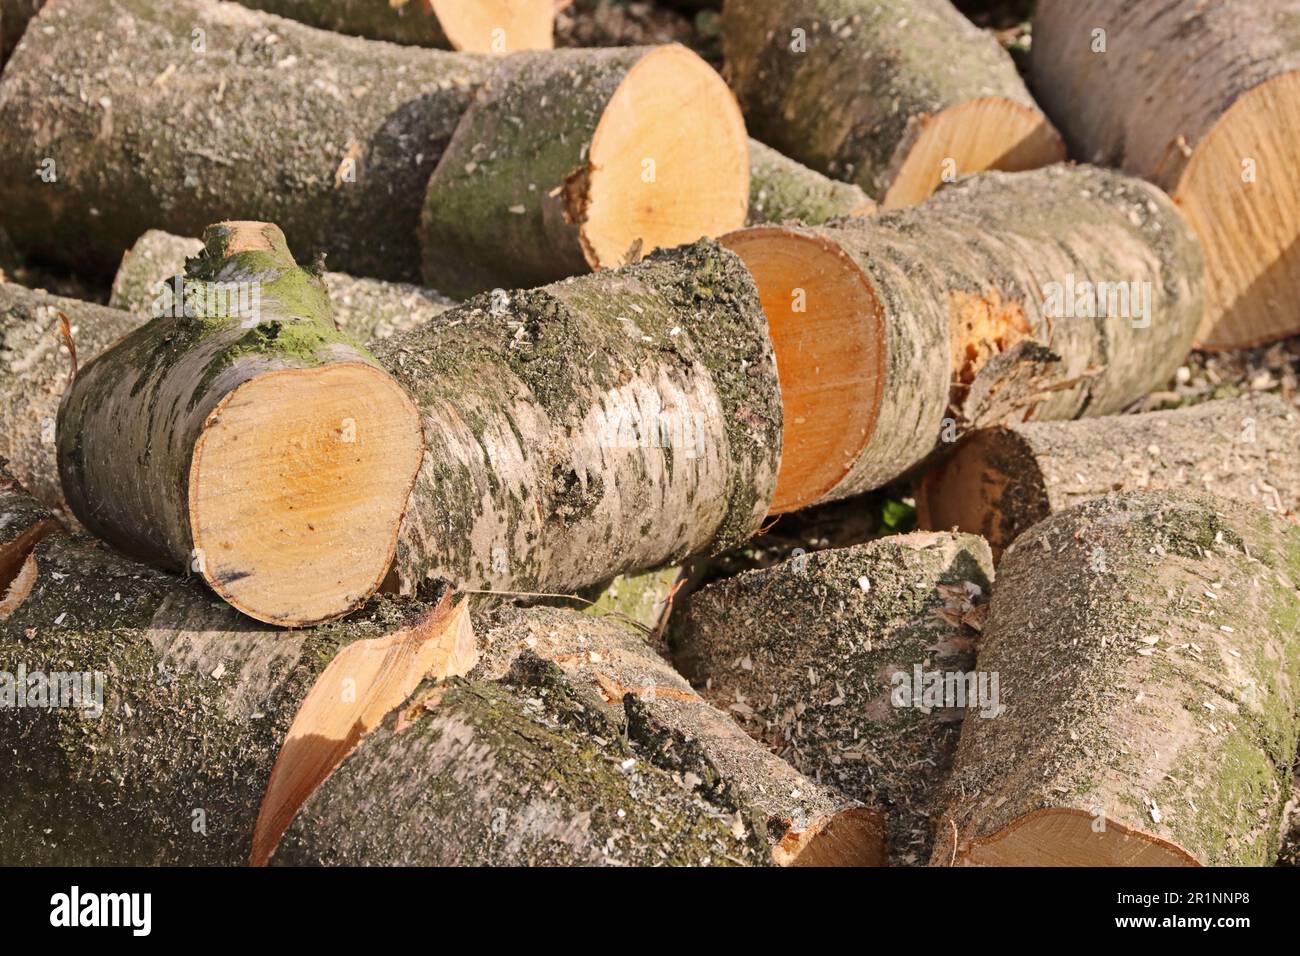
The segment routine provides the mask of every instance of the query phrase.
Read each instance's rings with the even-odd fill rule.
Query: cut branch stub
[[[321,279],[296,266],[277,226],[242,221],[208,228],[203,255],[191,263],[176,314],[157,317],[88,364],[70,388],[60,409],[57,439],[60,475],[69,506],[87,527],[126,552],[165,567],[195,571],[225,600],[259,620],[286,625],[310,624],[349,612],[374,593],[389,570],[400,524],[423,452],[419,413],[405,392],[364,349],[335,328]]]
[[[531,287],[595,269],[632,263],[651,251],[715,236],[744,225],[748,202],[749,176],[748,142],[739,108],[721,77],[697,55],[678,44],[627,49],[571,50],[513,56],[498,66],[457,129],[429,183],[422,221],[423,275],[426,284],[460,298],[489,289]]]

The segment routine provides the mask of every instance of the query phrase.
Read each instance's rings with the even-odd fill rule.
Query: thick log
[[[1011,420],[1068,418],[1112,413],[1166,381],[1186,355],[1202,311],[1202,261],[1195,237],[1169,199],[1147,183],[1097,168],[1059,166],[1025,173],[984,173],[964,180],[916,207],[813,229],[773,225],[740,231],[722,241],[744,259],[757,283],[776,352],[785,410],[784,454],[773,511],[785,511],[871,489],[904,475],[975,427]]]
[[[1050,517],[1022,535],[1005,553],[978,655],[979,672],[999,675],[1005,713],[995,719],[966,716],[932,862],[944,865],[1264,865],[1278,855],[1280,811],[1290,795],[1291,768],[1300,731],[1295,689],[1300,681],[1300,528],[1253,507],[1210,496],[1141,492],[1096,499]]]
[[[453,301],[433,290],[409,284],[354,277],[338,272],[325,272],[322,278],[332,306],[335,325],[356,340],[364,342],[386,338],[394,333],[407,331],[429,321],[455,305]],[[109,306],[154,317],[170,310],[177,298],[174,277],[184,275],[186,260],[197,256],[203,248],[203,240],[179,237],[159,230],[150,230],[140,237],[124,256],[113,283]]]
[[[1090,499],[1117,492],[1142,490],[1201,491],[1252,504],[1282,516],[1300,513],[1300,410],[1276,396],[1262,395],[1242,399],[1217,401],[1175,410],[1070,422],[1028,422],[979,431],[968,437],[950,459],[925,475],[915,490],[919,525],[934,529],[954,528],[985,536],[997,557],[1019,534],[1049,515]]]
[[[683,46],[522,53],[499,64],[456,131],[430,181],[421,226],[424,282],[460,299],[487,289],[531,287],[592,270],[634,262],[653,249],[679,245],[739,228],[745,221],[749,184],[747,140],[742,114],[726,84],[708,64]]]
[[[798,220],[809,225],[819,225],[836,218],[869,214],[875,211],[875,204],[857,186],[829,179],[755,140],[750,140],[750,195],[747,225]]]
[[[463,673],[474,663],[475,649],[465,610],[389,598],[376,599],[348,620],[290,633],[255,624],[197,585],[130,561],[87,539],[55,534],[41,540],[27,558],[31,581],[0,617],[0,799],[7,809],[0,823],[0,860],[6,865],[236,865],[248,859],[259,810],[270,818],[290,817],[315,786],[393,706],[401,703],[423,679]],[[86,693],[46,706],[55,687],[72,686]],[[84,682],[70,685],[58,675],[85,675]]]
[[[683,618],[669,631],[675,662],[711,702],[735,716],[751,733],[805,774],[858,800],[878,800],[888,809],[890,861],[897,865],[929,860],[932,844],[931,818],[956,745],[959,723],[967,708],[991,712],[997,702],[979,698],[967,681],[974,668],[974,644],[993,574],[988,545],[974,536],[916,533],[794,558],[774,567],[746,572],[692,593]],[[961,699],[929,692],[946,681]]]
[[[150,227],[196,236],[211,222],[239,218],[276,221],[297,249],[328,252],[331,267],[355,274],[410,281],[418,277],[417,224],[429,176],[490,63],[487,58],[376,43],[322,31],[233,4],[196,0],[63,0],[45,7],[0,79],[0,207],[15,243],[33,256],[110,277],[125,251]]]
[[[123,551],[163,567],[196,571],[224,599],[256,619],[285,626],[313,623],[346,613],[372,595],[388,572],[406,502],[424,453],[419,413],[405,392],[364,348],[336,329],[320,277],[297,267],[278,228],[262,223],[223,223],[207,230],[204,255],[189,264],[181,307],[142,326],[80,370],[60,407],[57,436],[60,477],[69,505],[82,524]]]
[[[992,36],[976,28],[946,0],[747,0],[727,5],[722,18],[723,43],[729,79],[743,107],[751,134],[784,154],[834,178],[856,183],[884,208],[917,203],[953,177],[987,169],[1022,170],[1052,164],[1066,158],[1060,136],[1035,105],[1011,61]]]
[[[1204,348],[1231,349],[1266,342],[1300,332],[1300,318],[1292,306],[1300,289],[1300,189],[1289,167],[1300,146],[1300,0],[1260,0],[1247,4],[1213,0],[1154,0],[1139,5],[1121,0],[1045,0],[1038,5],[1033,26],[1032,71],[1036,94],[1064,133],[1075,158],[1114,165],[1158,184],[1175,199],[1206,247],[1207,311],[1196,338]]]
[[[399,43],[480,53],[505,54],[521,50],[552,49],[554,21],[557,9],[555,0],[399,0],[242,0],[242,4],[331,31]]]

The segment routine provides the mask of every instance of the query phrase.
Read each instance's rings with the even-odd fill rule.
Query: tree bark
[[[1300,320],[1289,306],[1300,289],[1300,196],[1288,165],[1300,146],[1300,1],[1269,0],[1248,4],[1211,0],[1157,0],[1139,5],[1113,0],[1046,0],[1038,6],[1033,25],[1032,69],[1035,89],[1048,113],[1058,120],[1076,158],[1117,166],[1157,184],[1173,197],[1201,237],[1206,251],[1207,311],[1196,338],[1206,348],[1231,349],[1269,341],[1300,332]]]
[[[985,536],[997,557],[1013,540],[1038,521],[1081,502],[1116,492],[1144,490],[1202,491],[1253,504],[1281,516],[1300,512],[1300,464],[1294,452],[1300,445],[1300,410],[1274,395],[1262,395],[1140,415],[1111,416],[1080,422],[1028,422],[980,431],[968,437],[952,457],[920,480],[916,496],[919,523],[926,528],[954,528]]]
[[[784,459],[772,510],[785,511],[879,487],[908,473],[971,429],[1006,421],[1063,419],[1112,413],[1166,381],[1186,355],[1202,311],[1202,261],[1196,239],[1168,198],[1146,183],[1097,168],[1060,166],[1021,174],[987,173],[965,179],[916,208],[814,228],[762,226],[724,237],[754,274],[773,338],[785,406]]]
[[[295,782],[273,810],[291,816],[301,798],[370,729],[425,678],[461,673],[473,664],[472,634],[462,621],[449,633],[445,609],[417,601],[377,598],[348,620],[290,633],[255,624],[195,584],[131,562],[86,538],[53,535],[42,540],[28,557],[36,578],[17,606],[0,619],[0,670],[15,680],[70,672],[101,677],[102,709],[44,706],[28,692],[27,707],[15,706],[16,685],[0,678],[0,798],[6,809],[0,824],[0,860],[6,865],[238,865],[248,858],[257,818],[270,782],[293,771]],[[343,707],[348,686],[357,704]],[[319,715],[333,707],[332,721]]]
[[[933,861],[942,865],[1260,865],[1272,863],[1278,852],[1280,812],[1290,793],[1290,773],[1299,734],[1295,688],[1300,678],[1300,529],[1256,508],[1209,496],[1140,492],[1095,499],[1048,518],[1021,536],[1005,553],[978,656],[979,671],[999,674],[1006,710],[994,720],[969,713],[964,723]]]
[[[1061,138],[1033,102],[1011,60],[994,39],[966,20],[947,0],[799,0],[747,0],[724,8],[722,30],[729,79],[744,109],[750,133],[782,153],[834,178],[856,183],[886,209],[918,202],[930,194],[946,177],[988,169],[1023,170],[1064,160]]]
[[[985,702],[964,696],[965,676],[974,666],[974,644],[993,574],[988,546],[976,536],[914,533],[794,558],[772,568],[746,572],[695,591],[670,634],[675,662],[712,703],[739,719],[759,740],[811,778],[862,801],[880,800],[888,809],[891,864],[906,865],[929,859],[932,844],[931,817],[957,741],[958,726],[965,708],[979,709]],[[925,676],[936,674],[963,689],[960,705],[925,693]]]
[[[798,220],[809,225],[821,225],[834,218],[869,214],[875,211],[875,204],[857,186],[832,180],[788,158],[755,140],[750,140],[750,201],[747,225]]]
[[[503,54],[526,49],[550,49],[556,6],[554,0],[474,0],[473,4],[453,0],[240,0],[243,4],[327,30],[397,43],[485,53]]]
[[[325,272],[322,278],[332,306],[335,325],[361,343],[386,338],[395,333],[408,331],[434,318],[456,304],[434,290],[413,285],[352,277],[343,273]],[[151,316],[170,309],[176,298],[173,277],[184,275],[186,260],[197,256],[204,246],[202,240],[179,237],[159,230],[151,230],[140,237],[124,256],[113,283],[109,306]]]
[[[459,126],[430,181],[421,226],[424,283],[461,299],[488,289],[532,287],[599,268],[634,262],[648,252],[722,234],[744,224],[749,186],[747,144],[741,113],[722,79],[698,56],[678,44],[666,46],[525,53],[500,63]]]
[[[411,281],[418,276],[417,220],[431,172],[487,69],[487,58],[386,45],[338,35],[225,3],[202,0],[62,0],[44,10],[0,81],[0,206],[15,242],[32,256],[110,277],[125,251],[150,227],[198,236],[208,224],[228,218],[260,219],[280,224],[296,250],[328,252],[331,267],[357,275]]]
[[[278,227],[239,221],[208,228],[204,255],[190,263],[178,307],[128,335],[81,370],[61,405],[57,435],[60,478],[71,510],[86,527],[125,552],[164,567],[197,571],[222,598],[256,619],[285,626],[315,623],[353,610],[376,590],[389,570],[406,501],[424,453],[418,410],[369,353],[334,327],[327,295],[318,276],[296,267]]]

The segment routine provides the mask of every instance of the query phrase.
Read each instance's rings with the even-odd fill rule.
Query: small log
[[[1268,865],[1278,856],[1280,813],[1290,794],[1291,768],[1300,734],[1296,695],[1300,680],[1300,528],[1255,508],[1211,496],[1142,491],[1095,499],[1054,515],[1025,532],[1005,553],[978,654],[979,672],[999,675],[1005,712],[995,719],[966,716],[932,860],[938,865]]]
[[[776,353],[785,410],[782,465],[772,511],[782,512],[876,488],[904,475],[975,427],[1008,420],[1059,419],[1115,412],[1168,379],[1186,355],[1202,311],[1202,261],[1195,237],[1169,199],[1149,184],[1097,168],[1059,166],[1022,174],[986,173],[968,178],[914,208],[820,227],[769,226],[739,231],[721,240],[744,260],[756,280]]]
[[[70,508],[85,526],[126,553],[167,568],[195,570],[226,601],[258,620],[291,626],[318,622],[353,610],[374,593],[389,570],[406,501],[424,453],[419,412],[405,392],[366,350],[335,328],[320,277],[296,267],[278,227],[239,221],[208,228],[203,256],[190,261],[183,298],[196,304],[196,313],[161,316],[127,336],[81,369],[60,407],[57,437],[60,476]]]
[[[834,218],[872,214],[877,206],[857,186],[832,180],[788,158],[755,140],[750,140],[750,195],[747,225],[798,220],[809,225],[820,225]]]
[[[245,5],[331,31],[386,41],[478,53],[505,54],[521,50],[552,49],[556,0],[381,0],[239,0]]]
[[[378,43],[319,30],[233,4],[202,0],[61,0],[44,8],[0,80],[0,207],[15,243],[32,257],[110,278],[125,251],[150,227],[193,236],[221,219],[257,219],[279,223],[295,249],[328,252],[331,267],[353,274],[413,282],[419,276],[418,221],[429,176],[491,62],[487,58]]]
[[[974,536],[916,533],[794,558],[774,567],[745,572],[692,593],[683,618],[669,631],[675,662],[711,702],[741,720],[751,733],[805,774],[858,800],[880,800],[888,810],[891,862],[897,865],[928,860],[932,845],[931,818],[956,745],[959,723],[966,709],[983,706],[973,692],[966,698],[966,675],[974,673],[974,644],[993,574],[988,545]],[[961,692],[961,706],[923,694],[935,674]]]
[[[1010,58],[993,37],[973,25],[946,0],[747,0],[726,5],[722,19],[723,44],[729,79],[741,103],[752,135],[788,156],[834,178],[855,183],[886,209],[921,202],[945,180],[986,169],[1023,170],[1049,165],[1066,158],[1060,136],[1032,100]]]
[[[1282,516],[1300,512],[1300,411],[1277,396],[1263,395],[1241,399],[1215,401],[1175,410],[1136,415],[1112,416],[1077,422],[1028,422],[979,431],[968,437],[951,458],[924,476],[915,493],[920,526],[935,529],[955,528],[985,536],[997,557],[1021,533],[1044,518],[1086,500],[1117,492],[1142,490],[1203,491],[1255,505]]]
[[[744,121],[728,86],[706,62],[679,44],[665,46],[520,54],[500,63],[455,133],[429,183],[421,230],[424,283],[461,299],[486,289],[532,287],[573,275],[632,262],[656,248],[675,246],[742,227],[748,203],[749,167]]]
[[[335,272],[325,272],[322,278],[332,306],[335,325],[356,340],[364,342],[386,338],[397,332],[408,331],[436,317],[456,304],[436,291],[413,285],[354,277]],[[186,261],[198,255],[203,249],[203,240],[179,237],[159,230],[150,230],[140,237],[124,256],[113,283],[109,306],[154,317],[170,310],[177,299],[175,277],[184,275]]]
[[[1198,233],[1206,251],[1207,309],[1196,339],[1206,349],[1238,349],[1300,333],[1300,316],[1292,306],[1300,292],[1300,189],[1290,167],[1300,147],[1300,0],[1257,0],[1251,3],[1206,3],[1201,0],[1159,0],[1138,4],[1120,0],[1046,0],[1038,4],[1033,25],[1032,70],[1035,90],[1049,114],[1058,121],[1076,158],[1113,165],[1152,181],[1170,194]]]

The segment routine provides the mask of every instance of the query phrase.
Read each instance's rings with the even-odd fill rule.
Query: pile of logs
[[[1294,0],[1265,0],[1229,18],[1222,5],[1166,0],[1139,15],[1123,0],[1039,0],[1029,87],[1002,46],[944,0],[729,0],[720,6],[721,72],[686,44],[554,49],[555,0],[241,0],[0,0],[0,268],[77,277],[99,301],[0,281],[0,797],[0,863],[335,865],[1269,865],[1282,852],[1300,726],[1300,407],[1286,388],[1133,414],[1180,373],[1194,347],[1240,349],[1298,333],[1300,194],[1290,177],[1300,113]],[[732,560],[772,527],[823,505],[858,514],[885,495],[915,501],[916,531],[845,523],[841,534],[737,574]]]

